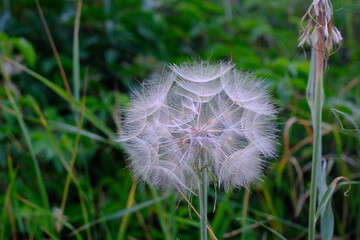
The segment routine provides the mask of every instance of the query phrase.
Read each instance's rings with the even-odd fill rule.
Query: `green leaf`
[[[330,202],[326,207],[323,214],[322,213],[320,225],[322,239],[325,240],[331,240],[333,239],[334,227],[334,215],[331,206]]]
[[[130,208],[123,209],[119,211],[102,217],[82,226],[76,230],[71,233],[71,235],[74,235],[81,231],[82,231],[92,226],[106,221],[118,219],[124,216],[125,215],[136,212],[143,208],[150,206],[156,203],[164,200],[168,198],[169,196],[170,195],[166,195],[161,197],[160,197],[141,203]]]
[[[341,176],[336,178],[335,178],[330,185],[326,190],[323,195],[319,203],[318,209],[317,209],[315,217],[316,220],[320,217],[325,210],[325,209],[327,205],[331,200],[332,196],[334,193],[339,181],[344,180],[350,182],[348,178]],[[349,189],[345,192],[345,196],[347,193],[350,189],[350,186]]]
[[[44,215],[47,215],[49,218],[56,219],[56,216],[51,212],[32,202],[18,195],[17,194],[17,198],[28,207],[30,208],[28,209],[25,207],[22,208],[22,215],[30,214],[34,212],[36,213],[40,213]],[[62,223],[67,229],[71,230],[75,230],[74,226],[68,221],[64,218],[62,219]],[[78,240],[82,240],[83,239],[80,234],[77,234],[76,237]],[[58,239],[55,235],[53,239]],[[31,212],[26,213],[27,210]],[[31,211],[34,210],[36,211]]]
[[[32,67],[35,65],[36,58],[36,54],[33,46],[29,41],[23,38],[14,38],[13,41],[14,45],[20,52],[24,57],[26,62]]]
[[[260,221],[254,219],[248,218],[246,218],[246,221],[252,222],[252,223],[260,226],[272,233],[280,239],[283,240],[288,240],[285,237],[275,230],[270,227],[267,226],[266,223],[272,220],[273,219],[268,219]],[[237,230],[240,234],[242,232],[253,228],[253,226],[249,225],[247,225]],[[244,219],[242,218],[237,218],[237,220],[241,221]]]
[[[107,142],[107,139],[106,139],[99,135],[86,130],[82,129],[79,130],[76,126],[71,125],[57,121],[50,121],[52,120],[48,121],[49,125],[53,127],[55,129],[60,129],[64,131],[65,132],[69,132],[75,134],[78,132],[83,136],[85,136],[94,140],[103,142]]]
[[[324,211],[321,215],[321,220],[320,224],[321,228],[321,235],[323,240],[329,240],[333,239],[334,227],[334,216],[333,211],[331,205],[331,201],[329,201],[326,205]],[[328,187],[326,183],[326,161],[323,161],[323,165],[321,169],[320,168],[319,183],[319,194],[318,198],[320,203],[322,198],[323,198],[327,188]]]
[[[76,101],[70,96],[68,95],[66,91],[56,84],[52,82],[48,79],[33,71],[21,64],[12,59],[8,58],[5,58],[5,60],[27,73],[31,76],[37,79],[45,85],[52,90],[62,98],[77,108],[79,112],[81,108],[81,103]],[[111,139],[114,139],[115,137],[113,132],[109,127],[104,124],[104,122],[97,118],[89,109],[85,109],[85,113],[84,114],[86,119],[87,119],[91,122]]]
[[[341,111],[334,108],[329,109],[331,110],[337,119],[340,125],[342,131],[351,132],[355,132],[360,133],[360,129],[353,118],[349,115]],[[343,126],[346,124],[352,127],[351,128],[347,128]]]

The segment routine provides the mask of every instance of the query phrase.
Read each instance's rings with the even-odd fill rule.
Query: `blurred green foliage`
[[[119,110],[128,104],[128,92],[151,74],[164,68],[164,64],[196,59],[215,61],[231,59],[240,70],[252,72],[265,81],[274,96],[274,100],[279,107],[280,144],[277,157],[269,167],[263,182],[258,182],[251,188],[249,206],[247,210],[248,221],[239,220],[243,215],[244,189],[225,194],[222,190],[217,191],[216,204],[214,188],[209,201],[218,207],[208,216],[216,236],[221,239],[225,236],[230,239],[279,239],[271,230],[290,239],[305,239],[308,213],[308,191],[310,183],[311,136],[310,115],[305,95],[309,64],[310,49],[297,48],[302,15],[307,11],[310,1],[288,0],[283,1],[237,0],[200,0],[92,0],[83,2],[79,35],[79,48],[82,84],[87,83],[85,110],[66,93],[65,81],[61,75],[34,0],[11,1],[3,0],[0,6],[0,61],[2,76],[0,94],[0,239],[176,239],[197,239],[197,216],[189,210],[187,202],[179,195],[157,200],[144,207],[140,204],[165,195],[142,184],[136,185],[120,145],[114,142],[119,123]],[[329,59],[325,79],[326,99],[324,109],[324,156],[328,162],[328,182],[341,175],[355,181],[360,178],[359,156],[360,90],[360,33],[357,29],[360,23],[360,6],[356,0],[333,1],[335,13],[333,21],[344,37],[344,43]],[[44,0],[40,3],[72,90],[74,23],[78,1]],[[350,197],[344,197],[341,190],[333,197],[336,239],[360,239],[360,188],[355,184],[350,193]],[[30,150],[33,150],[40,167],[51,209],[42,204]],[[67,169],[75,155],[76,162],[64,209],[63,226],[60,233],[56,227],[64,196],[66,179],[71,172]],[[65,97],[50,89],[39,77],[29,73],[29,68],[61,89]],[[131,219],[119,215],[92,225],[88,223],[127,209]],[[84,224],[86,229],[74,235],[69,234]],[[22,64],[20,68],[9,62],[9,58]],[[26,143],[25,130],[29,134],[31,145]],[[24,120],[25,128],[19,126],[19,118]],[[79,115],[84,115],[84,123],[80,125]],[[77,148],[77,136],[81,136]]]

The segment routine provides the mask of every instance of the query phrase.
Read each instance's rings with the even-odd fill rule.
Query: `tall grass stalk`
[[[81,111],[81,103],[75,101],[73,97],[70,95],[68,95],[66,91],[58,85],[54,83],[48,79],[31,70],[22,64],[12,59],[5,56],[4,59],[7,62],[11,64],[15,67],[25,72],[31,76],[38,80],[53,91],[63,99],[71,104],[77,111]],[[85,106],[84,113],[84,117],[88,120],[96,127],[104,133],[109,139],[113,139],[115,138],[112,130],[92,112],[88,109]]]
[[[309,240],[315,240],[316,224],[316,204],[318,192],[318,186],[320,170],[320,166],[322,157],[322,111],[324,99],[323,79],[324,63],[332,50],[333,44],[339,44],[342,40],[341,34],[337,28],[332,25],[332,6],[330,0],[314,0],[309,9],[302,19],[308,18],[306,26],[300,38],[300,46],[306,43],[312,45],[310,74],[309,75],[307,90],[307,100],[311,110],[311,114],[313,129],[313,144],[312,167],[311,177],[310,196],[309,223],[309,234],[308,236]]]
[[[130,214],[125,214],[127,215],[124,215],[120,223],[119,230],[117,238],[118,240],[122,240],[126,238],[125,237],[126,230],[128,226]],[[135,195],[137,183],[137,180],[135,180],[132,184],[129,194],[128,199],[126,205],[126,209],[133,207],[135,202]]]
[[[14,111],[15,111],[17,120],[20,126],[21,131],[24,136],[27,145],[30,152],[31,157],[33,164],[35,172],[36,180],[39,190],[42,203],[46,210],[50,211],[50,206],[48,197],[45,185],[40,168],[40,166],[37,158],[35,152],[30,136],[29,132],[22,115],[21,111],[14,98],[13,95],[6,85],[6,84],[10,84],[11,80],[9,75],[6,72],[4,68],[4,62],[2,58],[0,60],[0,69],[4,78],[6,83],[5,86],[5,91]],[[47,224],[47,229],[53,230],[50,222],[46,220]]]
[[[74,91],[74,96],[76,101],[79,101],[80,97],[80,71],[79,50],[79,37],[80,21],[82,5],[82,0],[79,0],[78,2],[76,14],[74,30],[73,43],[73,71]]]
[[[312,50],[312,56],[315,67],[315,81],[312,73],[309,78],[308,93],[307,91],[308,98],[308,102],[310,106],[311,110],[311,114],[313,126],[314,135],[313,144],[312,167],[311,178],[310,195],[309,230],[309,239],[315,239],[316,221],[315,217],[316,209],[317,192],[320,166],[322,155],[322,117],[323,95],[323,62],[324,58],[323,53],[318,50]],[[315,88],[313,84],[315,82]]]
[[[15,195],[15,187],[17,174],[18,170],[13,168],[13,163],[12,158],[10,155],[7,159],[8,167],[9,179],[9,183],[6,190],[4,196],[4,205],[2,209],[1,220],[3,224],[0,234],[0,240],[5,240],[5,234],[7,231],[6,222],[7,216],[9,222],[11,235],[13,239],[16,239],[16,226],[14,212],[14,208],[12,202],[13,195]]]
[[[70,164],[67,177],[65,183],[62,200],[61,203],[61,213],[59,219],[58,217],[58,222],[59,226],[61,226],[62,220],[64,213],[65,208],[71,180],[74,179],[74,172],[75,164],[77,157],[78,150],[81,136],[80,131],[82,128],[84,120],[84,116],[86,101],[87,72],[85,76],[84,87],[84,92],[81,104],[80,119],[78,125],[78,131],[76,135],[75,141],[75,145],[73,150],[70,162]],[[88,218],[87,214],[86,209],[83,208],[84,205],[83,196],[80,189],[79,191],[79,195],[81,202],[83,214],[83,216],[86,222],[88,222]],[[87,239],[92,239],[90,229],[86,229],[87,233]],[[61,227],[59,227],[60,231]],[[79,184],[78,187],[79,189]]]
[[[243,200],[242,217],[242,226],[243,228],[246,227],[247,223],[247,217],[249,201],[250,195],[250,191],[249,189],[245,189],[244,200]],[[242,234],[241,238],[242,240],[246,240],[246,232],[245,230]]]
[[[40,122],[47,134],[50,146],[53,148],[64,168],[68,173],[69,174],[71,174],[71,177],[78,191],[79,198],[82,211],[83,214],[84,224],[87,224],[89,221],[89,219],[86,206],[84,197],[84,193],[82,189],[79,181],[76,177],[73,171],[71,171],[70,167],[65,158],[65,157],[57,143],[56,139],[53,132],[52,132],[46,119],[40,108],[33,97],[30,97],[30,101],[39,118]],[[56,231],[60,231],[62,227],[62,215],[60,215],[58,219],[58,221],[56,225]]]
[[[35,0],[36,7],[45,31],[52,50],[59,69],[60,74],[64,84],[66,90],[69,96],[72,96],[71,91],[66,74],[63,66],[56,46],[52,36],[46,20],[40,4],[38,0]]]

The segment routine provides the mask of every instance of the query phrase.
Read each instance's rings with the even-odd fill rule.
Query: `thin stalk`
[[[323,45],[323,41],[319,40],[317,46],[316,44],[317,49],[312,51],[315,56],[316,61],[315,66],[315,75],[316,77],[314,95],[314,101],[312,105],[312,111],[311,111],[313,127],[314,134],[312,162],[311,182],[310,191],[310,200],[309,223],[309,233],[308,240],[315,240],[316,224],[316,220],[315,216],[316,210],[317,192],[319,175],[319,171],[322,155],[322,118],[323,96],[323,74],[324,52],[319,49],[324,49]]]
[[[249,200],[249,191],[250,193],[249,189],[245,189],[244,199],[243,203],[242,216],[242,228],[245,228],[247,224],[247,216]],[[246,232],[245,230],[242,234],[241,239],[244,240],[246,239]]]
[[[74,172],[75,164],[77,157],[78,150],[80,142],[81,135],[80,132],[82,128],[84,120],[84,115],[86,104],[86,100],[87,78],[87,71],[85,74],[84,89],[84,91],[81,104],[80,117],[79,123],[78,124],[78,128],[75,139],[75,145],[72,154],[68,171],[68,174],[65,183],[61,205],[61,213],[58,219],[58,220],[57,224],[59,232],[61,230],[62,222],[63,217],[66,203],[70,185],[71,181],[71,180],[76,179],[72,176],[74,176]],[[88,221],[88,216],[86,212],[86,208],[85,210],[82,204],[83,216],[87,223]],[[87,235],[87,239],[92,239],[91,233],[89,228],[86,229]],[[83,196],[80,192],[79,190],[81,204],[85,203],[84,202]]]
[[[199,175],[200,181],[199,194],[200,214],[201,218],[200,219],[200,230],[201,240],[207,240],[207,209],[208,205],[207,198],[207,173],[205,164],[205,160],[203,157],[199,162]]]
[[[130,215],[131,214],[127,214],[125,215],[124,215],[120,223],[117,240],[118,239],[119,240],[125,239],[125,236],[126,230],[128,226]],[[135,194],[137,185],[137,181],[135,180],[132,185],[130,190],[128,199],[126,205],[126,209],[128,209],[134,206],[135,202]]]
[[[322,110],[324,98],[323,81],[324,62],[332,51],[334,44],[341,44],[343,39],[339,30],[333,25],[332,16],[333,14],[331,2],[330,0],[314,0],[309,9],[303,17],[302,20],[308,19],[305,27],[299,39],[299,46],[302,46],[306,42],[312,46],[311,65],[307,89],[307,98],[311,111],[313,131],[313,145],[312,168],[311,176],[310,197],[309,222],[309,232],[308,239],[311,240],[315,239],[316,223],[316,210],[317,192],[322,154]]]
[[[73,71],[74,91],[74,96],[76,101],[79,101],[80,97],[80,72],[79,43],[79,37],[80,21],[82,5],[82,0],[79,0],[77,7],[75,22],[74,30],[73,49]]]
[[[2,209],[2,214],[1,219],[4,224],[3,225],[2,230],[0,234],[0,239],[2,240],[6,239],[6,234],[8,230],[6,226],[7,216],[9,222],[12,239],[17,239],[16,236],[17,231],[16,226],[15,220],[16,216],[16,212],[14,215],[14,208],[12,202],[13,196],[15,192],[16,191],[14,185],[15,187],[16,181],[15,183],[17,172],[17,168],[15,171],[13,167],[12,157],[8,156],[7,158],[8,162],[8,168],[9,182],[7,187],[6,190],[4,198],[4,205]]]
[[[59,69],[62,80],[63,80],[66,91],[70,98],[72,96],[71,94],[71,90],[69,84],[64,68],[61,61],[60,56],[54,41],[53,39],[49,28],[43,12],[39,2],[39,0],[35,0],[35,2],[39,15],[45,31],[56,61]]]

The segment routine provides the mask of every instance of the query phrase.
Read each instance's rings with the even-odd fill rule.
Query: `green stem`
[[[199,193],[200,213],[201,218],[200,221],[200,226],[201,240],[207,240],[207,173],[205,165],[206,164],[204,158],[201,158],[199,162],[199,174],[200,182]]]
[[[80,97],[80,71],[79,42],[79,37],[80,21],[82,5],[82,0],[79,0],[77,7],[75,22],[74,30],[73,45],[73,71],[74,91],[74,96],[76,101],[79,101]]]
[[[316,206],[319,170],[322,156],[322,116],[323,94],[323,62],[324,60],[323,51],[313,50],[313,55],[315,52],[316,66],[315,72],[316,77],[314,95],[314,100],[311,111],[313,127],[314,135],[312,163],[311,181],[310,192],[310,201],[309,224],[309,240],[315,240],[316,224],[315,214],[316,212]]]
[[[247,189],[245,189],[244,199],[243,203],[242,216],[242,228],[245,228],[247,224],[247,216],[249,200],[249,190]],[[245,230],[242,234],[241,239],[244,240],[246,239],[247,235],[246,236],[246,232]]]

